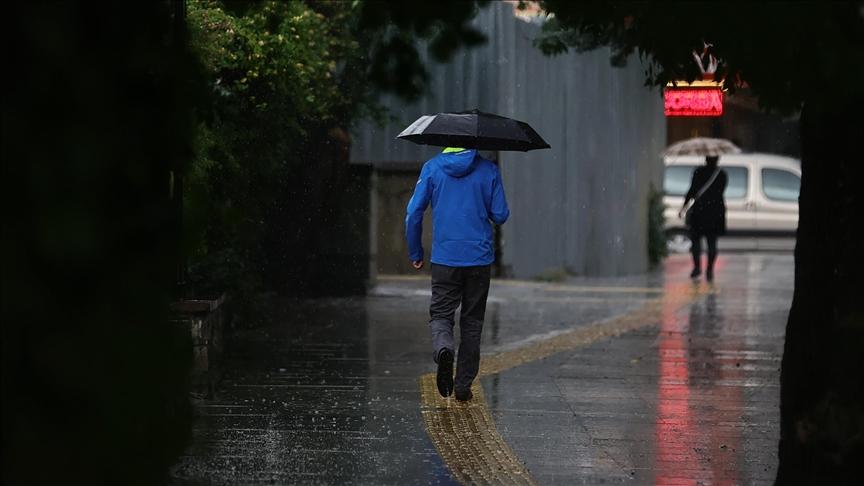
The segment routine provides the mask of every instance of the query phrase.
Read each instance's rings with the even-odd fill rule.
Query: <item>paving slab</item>
[[[225,377],[212,398],[200,402],[191,445],[172,470],[173,484],[457,484],[461,483],[568,484],[771,484],[775,471],[779,413],[779,370],[785,325],[792,294],[793,263],[791,254],[721,254],[715,286],[690,283],[688,258],[673,255],[659,271],[645,275],[607,279],[576,278],[558,282],[493,281],[482,343],[481,377],[475,385],[476,398],[466,405],[439,398],[427,378],[434,372],[427,328],[429,283],[425,278],[386,277],[364,298],[283,301],[268,326],[235,333],[226,352]]]

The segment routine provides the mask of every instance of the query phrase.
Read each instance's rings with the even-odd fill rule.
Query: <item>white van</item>
[[[727,174],[728,182],[724,195],[727,211],[727,236],[794,236],[798,222],[798,202],[801,172],[800,161],[789,157],[767,154],[752,153],[720,156],[719,165]],[[677,216],[691,182],[692,172],[697,166],[704,165],[706,158],[699,156],[678,156],[665,158],[664,193],[667,246],[671,252],[688,252],[691,244],[684,221]]]

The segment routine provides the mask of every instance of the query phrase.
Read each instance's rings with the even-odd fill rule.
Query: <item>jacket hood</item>
[[[454,177],[463,177],[469,174],[473,171],[477,164],[478,159],[476,150],[472,149],[468,149],[460,152],[446,152],[438,155],[438,163],[443,171],[448,175]]]

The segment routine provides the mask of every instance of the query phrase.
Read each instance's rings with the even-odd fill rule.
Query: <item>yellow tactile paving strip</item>
[[[525,467],[517,458],[498,432],[485,401],[481,386],[473,387],[474,398],[469,402],[459,402],[452,398],[442,398],[438,392],[435,374],[427,374],[420,379],[421,397],[421,410],[427,430],[443,460],[447,464],[455,478],[462,484],[489,484],[532,485],[536,484]]]
[[[474,396],[470,402],[462,403],[452,398],[442,398],[437,390],[435,373],[429,373],[420,378],[421,410],[428,433],[436,448],[454,476],[462,484],[537,484],[528,471],[500,435],[489,411],[481,386],[476,382],[472,389]],[[662,295],[647,302],[639,308],[627,314],[595,323],[511,350],[481,358],[480,377],[491,375],[572,349],[659,323],[664,313],[674,312],[707,292],[702,288],[695,289],[690,284],[649,290]],[[649,289],[638,289],[643,292]]]

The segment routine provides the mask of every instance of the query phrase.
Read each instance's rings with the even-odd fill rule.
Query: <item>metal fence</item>
[[[546,57],[531,44],[539,32],[539,26],[513,17],[511,5],[497,2],[480,13],[474,23],[490,37],[486,45],[462,53],[446,65],[428,61],[432,75],[432,93],[419,102],[410,105],[386,98],[393,118],[382,127],[368,122],[355,128],[351,162],[371,164],[381,171],[396,167],[415,168],[440,150],[393,139],[399,132],[421,114],[477,108],[527,121],[549,142],[553,149],[524,153],[502,152],[499,159],[512,218],[503,226],[501,262],[507,274],[521,278],[565,274],[610,276],[641,272],[647,270],[647,205],[649,184],[659,187],[662,170],[661,152],[666,142],[666,125],[660,93],[644,87],[644,65],[634,56],[623,69],[610,66],[608,49]],[[372,229],[378,233],[404,230],[400,227]]]

